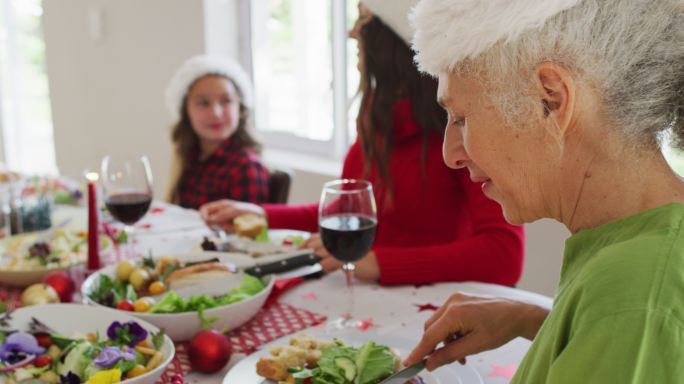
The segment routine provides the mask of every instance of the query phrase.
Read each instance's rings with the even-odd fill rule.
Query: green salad
[[[124,261],[118,263],[113,277],[100,273],[88,297],[99,304],[125,311],[152,313],[175,313],[201,311],[234,303],[244,300],[261,292],[267,286],[261,279],[250,275],[244,274],[238,287],[228,290],[223,294],[214,296],[205,294],[183,298],[174,291],[173,276],[200,267],[214,270],[218,269],[223,274],[232,274],[225,266],[213,259],[199,262],[183,262],[176,258],[164,257],[157,259],[149,257],[138,262]]]
[[[297,384],[307,383],[316,384],[376,384],[390,376],[394,373],[397,356],[387,347],[369,341],[360,347],[356,348],[347,345],[342,341],[336,339],[333,345],[321,349],[321,357],[316,368],[311,369],[303,368],[295,368],[289,369]]]

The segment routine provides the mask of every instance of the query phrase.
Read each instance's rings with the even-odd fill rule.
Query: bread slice
[[[201,284],[209,280],[216,278],[220,278],[233,275],[233,274],[226,265],[215,262],[213,263],[202,263],[179,269],[169,274],[166,279],[168,285],[170,290]]]
[[[233,223],[235,227],[236,232],[239,236],[243,236],[248,237],[253,239],[257,237],[267,226],[267,222],[265,218],[261,216],[254,214],[244,214],[234,218]]]

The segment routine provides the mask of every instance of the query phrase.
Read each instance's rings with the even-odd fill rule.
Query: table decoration
[[[213,373],[222,369],[226,364],[230,358],[230,347],[225,335],[217,330],[211,329],[206,329],[197,333],[190,341],[188,345],[188,353],[191,366],[193,370],[205,373]]]
[[[88,180],[88,261],[87,266],[89,271],[95,271],[101,267],[100,255],[99,232],[99,212],[97,200],[97,191],[96,187],[99,176],[96,172],[90,172],[85,175]]]

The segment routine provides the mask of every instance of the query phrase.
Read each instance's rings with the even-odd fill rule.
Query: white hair
[[[414,47],[420,68],[432,74],[451,72],[477,73],[485,82],[492,99],[507,120],[524,119],[529,108],[538,108],[530,92],[535,66],[544,61],[557,62],[569,69],[575,76],[601,94],[604,109],[617,128],[636,141],[654,143],[663,132],[671,128],[680,147],[684,141],[684,0],[422,0],[411,17],[415,27]]]

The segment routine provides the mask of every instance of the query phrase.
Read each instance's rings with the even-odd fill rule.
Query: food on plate
[[[257,257],[269,255],[275,255],[290,252],[297,251],[305,241],[307,237],[303,236],[298,233],[285,236],[270,236],[266,225],[256,238],[240,235],[239,231],[237,236],[232,236],[226,239],[210,239],[205,236],[199,245],[203,251],[217,251],[243,253],[252,257]]]
[[[174,257],[162,257],[155,259],[148,257],[139,262],[123,261],[117,264],[112,277],[104,273],[99,275],[92,291],[87,294],[90,299],[102,305],[127,311],[154,313],[174,313],[200,311],[238,302],[261,292],[266,286],[261,279],[245,274],[240,278],[228,265],[220,263],[216,259],[192,262],[186,262]],[[209,284],[213,281],[224,282],[223,278],[234,276],[239,283],[238,287],[231,289],[219,286],[221,295],[198,294],[186,298],[177,294],[180,290],[197,285]]]
[[[77,232],[64,229],[57,229],[48,241],[37,241],[39,233],[17,235],[6,239],[0,242],[0,253],[5,254],[0,259],[0,269],[10,271],[20,271],[50,269],[68,267],[80,263],[84,263],[87,257],[87,232]]]
[[[302,334],[291,338],[289,346],[274,346],[269,349],[271,356],[262,358],[258,361],[256,366],[257,374],[265,378],[276,381],[280,384],[311,383],[342,384],[376,384],[387,378],[397,371],[402,368],[399,358],[395,352],[388,347],[369,341],[358,347],[349,346],[340,340],[328,341],[318,339],[308,334]],[[422,379],[417,378],[406,383],[423,383]]]
[[[163,332],[151,334],[135,321],[121,323],[117,321],[112,322],[108,328],[106,335],[96,333],[78,334],[69,336],[61,335],[53,331],[40,321],[33,319],[28,330],[0,329],[0,383],[30,382],[51,383],[115,383],[142,375],[154,369],[164,361],[165,357],[161,350],[164,339]]]
[[[261,216],[254,214],[244,214],[234,218],[233,223],[235,227],[236,233],[240,236],[249,237],[247,238],[256,239],[267,227],[267,223],[265,218]]]

